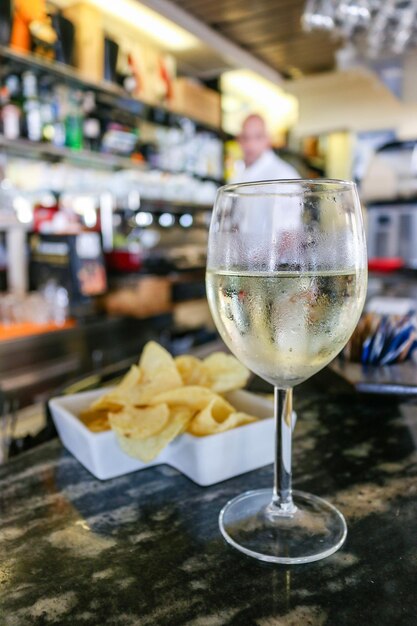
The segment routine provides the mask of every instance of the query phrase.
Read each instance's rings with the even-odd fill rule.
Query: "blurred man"
[[[291,179],[300,177],[297,171],[290,165],[275,155],[271,147],[271,140],[266,127],[264,119],[258,114],[251,114],[243,122],[241,132],[239,136],[239,141],[243,152],[245,167],[243,171],[236,175],[233,182],[250,182],[266,180],[285,179]]]
[[[264,120],[259,114],[251,114],[244,120],[239,138],[244,157],[245,169],[234,177],[233,183],[249,183],[259,181],[294,179],[299,179],[300,176],[294,167],[276,156],[271,147],[271,140]],[[286,214],[275,212],[275,200],[272,196],[256,200],[254,205],[255,211],[245,210],[240,217],[240,230],[252,231],[254,238],[254,249],[259,248],[259,238],[269,237],[271,227],[284,246],[285,244],[283,236],[286,232],[297,230],[300,225],[302,217],[302,210],[297,198],[285,198]],[[247,210],[251,208],[250,204],[246,203]],[[275,214],[271,220],[271,212]],[[276,247],[282,252],[282,248]]]

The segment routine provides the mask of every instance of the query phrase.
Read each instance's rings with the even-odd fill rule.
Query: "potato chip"
[[[155,404],[166,403],[170,406],[185,406],[195,412],[200,411],[207,406],[209,402],[218,396],[212,391],[204,387],[194,386],[184,386],[184,387],[164,392],[156,395],[149,403],[153,405]]]
[[[110,424],[108,418],[108,409],[97,409],[89,408],[82,411],[79,416],[80,421],[82,421],[87,428],[93,432],[102,432],[111,429]]]
[[[211,389],[216,392],[221,393],[243,388],[247,383],[250,374],[249,370],[234,357],[221,352],[216,352],[204,359],[203,363],[212,379]]]
[[[92,403],[91,408],[98,411],[116,412],[122,409],[126,401],[115,392],[110,392],[105,394]]]
[[[102,396],[92,404],[92,408],[100,410],[106,410],[109,412],[116,412],[122,409],[124,405],[128,403],[128,398],[133,389],[139,385],[142,375],[140,368],[137,365],[133,365],[114,389],[110,392]]]
[[[184,385],[211,387],[212,381],[211,377],[207,369],[201,360],[195,357],[188,355],[183,355],[175,358],[175,363],[183,381]]]
[[[142,376],[142,372],[139,366],[135,365],[132,365],[129,370],[125,375],[117,386],[117,389],[126,393],[140,383]]]
[[[176,369],[175,362],[173,358],[168,351],[154,341],[150,341],[145,346],[140,359],[139,364],[140,368],[143,373],[145,379],[148,379],[163,369],[170,369],[177,374],[177,380],[180,380]]]
[[[162,391],[178,388],[183,385],[182,379],[176,367],[173,357],[163,348],[156,343],[152,341],[146,344],[140,360],[140,370],[142,374],[140,384],[129,390],[129,399],[131,403],[137,406],[144,406],[150,403],[150,401],[155,395]]]
[[[211,434],[216,425],[226,420],[229,415],[235,410],[233,406],[222,397],[214,395],[207,405],[194,417],[190,424],[188,429],[190,430],[194,421],[200,422],[202,430],[207,430],[207,433]]]
[[[127,406],[121,411],[117,413],[109,413],[109,420],[111,427],[122,435],[127,438],[142,439],[155,435],[161,431],[167,424],[170,412],[167,404],[161,404],[153,407],[137,408],[133,406]]]
[[[193,414],[191,410],[186,407],[179,406],[170,409],[168,422],[165,428],[161,430],[158,434],[142,439],[132,436],[126,437],[121,430],[114,427],[115,432],[120,446],[125,453],[146,463],[151,461],[178,435],[185,430]]]
[[[183,385],[182,379],[177,369],[173,357],[163,348],[152,341],[147,343],[143,351],[139,366],[133,365],[118,385],[110,392],[93,403],[94,408],[106,408],[110,411],[118,411],[126,405],[146,406],[154,396],[162,391],[178,388]]]
[[[196,436],[205,436],[218,433],[223,432],[242,425],[257,421],[257,418],[248,415],[244,413],[236,412],[233,407],[222,398],[218,397],[212,400],[208,405],[193,418],[188,426],[188,432]]]
[[[232,356],[222,353],[213,354],[203,361],[192,356],[183,355],[175,359],[161,346],[152,341],[145,345],[139,365],[133,365],[117,386],[94,402],[91,407],[80,414],[80,420],[95,433],[113,428],[121,447],[126,453],[145,462],[153,460],[170,441],[186,430],[196,436],[210,435],[255,421],[254,417],[236,411],[233,406],[217,393],[239,389],[245,385],[250,372]]]

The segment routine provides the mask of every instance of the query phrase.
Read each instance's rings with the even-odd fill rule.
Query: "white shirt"
[[[248,212],[241,216],[241,230],[264,236],[272,231],[291,231],[300,227],[302,211],[298,199],[294,198],[286,198],[286,210],[284,214],[282,212],[275,214],[271,221],[270,211],[274,209],[270,199],[258,200],[256,206],[257,209],[255,213]],[[281,159],[270,149],[262,154],[253,164],[247,167],[239,174],[233,178],[232,183],[246,183],[260,181],[287,179],[299,179],[300,175],[293,167]]]
[[[237,183],[282,179],[289,179],[300,178],[300,176],[294,167],[293,167],[280,158],[270,149],[262,154],[254,163],[247,167],[240,173],[235,176],[232,182]]]

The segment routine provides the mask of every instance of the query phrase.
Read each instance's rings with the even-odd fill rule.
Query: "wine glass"
[[[346,344],[358,321],[364,304],[367,282],[367,256],[360,204],[355,184],[347,181],[318,179],[314,180],[295,179],[226,185],[218,191],[210,225],[206,282],[209,305],[220,335],[233,354],[258,376],[275,386],[275,460],[273,489],[261,489],[243,493],[226,504],[219,516],[220,530],[228,543],[248,555],[264,561],[288,564],[314,561],[332,554],[343,544],[347,533],[345,518],[333,505],[314,495],[291,489],[292,388],[325,367]]]

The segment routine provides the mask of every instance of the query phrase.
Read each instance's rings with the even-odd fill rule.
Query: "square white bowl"
[[[221,433],[202,437],[196,437],[187,433],[180,435],[173,441],[150,463],[144,463],[125,454],[119,446],[115,434],[111,431],[96,433],[89,430],[78,418],[80,413],[107,390],[101,389],[92,391],[50,399],[49,404],[54,422],[63,445],[97,478],[104,480],[156,465],[166,463],[177,469],[199,485],[207,486],[255,469],[273,462],[274,454],[274,426],[272,417],[273,405],[269,400],[246,391],[237,391],[227,394],[228,399],[238,411],[243,411],[261,418],[259,421]]]

